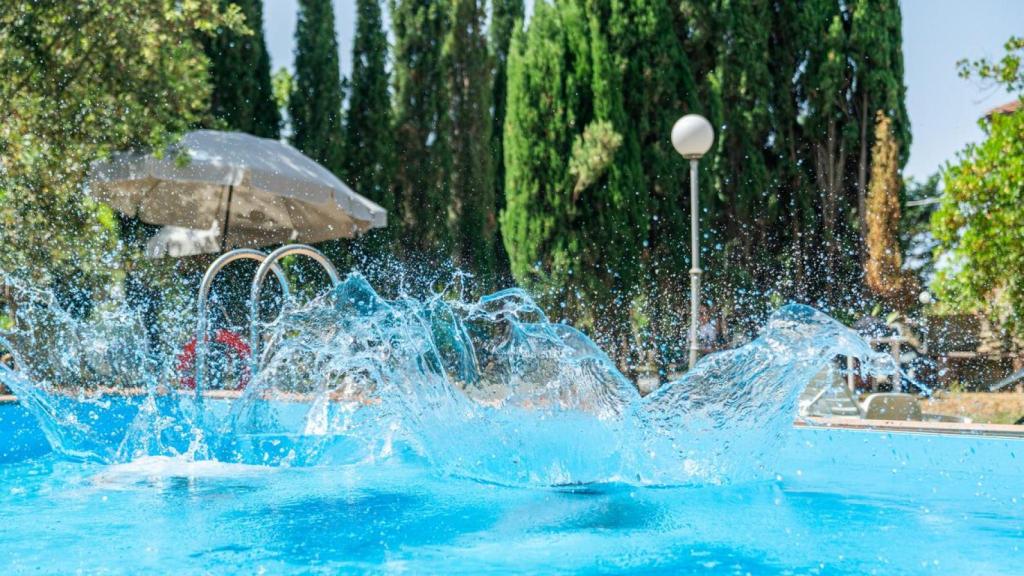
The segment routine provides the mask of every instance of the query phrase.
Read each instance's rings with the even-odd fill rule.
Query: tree
[[[774,200],[772,176],[769,172],[773,83],[769,54],[772,17],[770,3],[764,0],[723,4],[717,17],[725,38],[719,51],[714,77],[717,85],[713,96],[725,122],[717,137],[714,155],[718,157],[718,193],[725,200],[719,211],[720,222],[729,241],[725,244],[729,261],[752,277],[758,274],[757,266],[773,249],[767,238],[774,226],[780,206]]]
[[[749,91],[757,78],[771,82],[757,90],[767,98],[757,113],[725,114],[726,127],[760,114],[766,122],[758,122],[764,154],[752,158],[763,159],[768,183],[756,213],[766,217],[755,224],[754,243],[766,250],[756,261],[775,260],[787,271],[785,283],[767,280],[775,265],[755,266],[754,284],[821,303],[848,307],[859,299],[865,253],[867,179],[871,172],[874,114],[881,109],[890,120],[899,155],[899,168],[905,163],[910,140],[909,125],[904,105],[901,17],[897,1],[774,0],[751,23],[764,22],[768,26],[769,76],[753,73],[766,62],[755,57],[739,60],[740,78]],[[720,35],[764,39],[758,34],[743,34],[727,23]],[[722,85],[726,100],[737,90]],[[727,18],[736,18],[742,10],[728,9]],[[725,179],[738,172],[731,168],[718,176]]]
[[[577,263],[573,251],[579,251],[581,240],[574,233],[573,223],[577,210],[571,194],[574,186],[564,158],[570,157],[576,130],[578,101],[588,85],[576,86],[568,68],[572,62],[569,44],[569,25],[576,28],[570,32],[577,37],[583,36],[579,14],[567,14],[573,18],[566,22],[567,15],[546,1],[536,2],[528,31],[516,31],[512,38],[508,64],[508,102],[504,134],[504,150],[506,206],[500,216],[504,243],[509,256],[512,272],[518,282],[536,291],[555,291],[564,286],[569,305],[577,298],[570,267]]]
[[[1005,54],[1000,60],[994,62],[985,58],[973,61],[963,59],[957,63],[959,75],[963,78],[968,79],[976,76],[981,80],[1002,85],[1007,91],[1020,93],[1024,93],[1024,65],[1024,37],[1013,36],[1004,44]]]
[[[492,65],[484,31],[485,9],[482,0],[451,0],[451,27],[445,47],[445,59],[448,77],[447,90],[450,100],[450,137],[452,152],[451,188],[452,192],[452,213],[455,219],[454,236],[455,260],[458,265],[480,275],[485,285],[493,282],[496,269],[496,255],[497,217],[495,211],[495,176],[493,160],[492,117]]]
[[[357,0],[356,30],[353,48],[353,66],[349,92],[349,105],[345,125],[345,172],[349,183],[358,192],[384,207],[392,219],[387,228],[369,233],[375,252],[389,252],[398,235],[394,232],[401,226],[395,211],[396,205],[391,180],[394,163],[394,141],[386,64],[388,45],[382,22],[380,0]]]
[[[490,49],[492,55],[494,71],[493,78],[493,122],[492,135],[494,151],[495,214],[499,214],[505,208],[505,195],[504,191],[505,177],[503,146],[503,136],[507,102],[507,88],[508,78],[507,69],[510,46],[514,32],[522,27],[524,18],[524,0],[493,0],[491,20],[489,27]],[[508,273],[508,255],[498,232],[499,239],[495,243],[496,263],[501,273]]]
[[[881,111],[885,114],[898,147],[898,169],[902,169],[908,159],[911,140],[909,122],[905,106],[905,87],[903,83],[902,19],[898,0],[871,1],[861,0],[852,5],[850,17],[849,50],[854,62],[852,113],[858,128],[859,151],[857,163],[857,195],[862,235],[867,234],[866,217],[867,176],[872,173],[873,155],[868,155],[875,141],[872,137],[875,112]]]
[[[917,291],[912,276],[902,270],[902,252],[899,240],[900,218],[900,193],[902,186],[899,164],[899,145],[892,131],[892,122],[881,109],[876,115],[875,135],[871,155],[872,170],[866,204],[866,248],[867,254],[865,279],[868,287],[875,295],[897,310],[906,310],[913,302]]]
[[[932,229],[940,244],[939,252],[947,263],[940,267],[933,285],[941,299],[960,309],[970,311],[985,310],[1018,335],[1024,334],[1024,233],[1024,141],[1024,114],[1017,112],[993,114],[980,122],[988,137],[982,144],[970,144],[945,171],[942,201],[932,220]],[[1024,86],[1024,69],[1020,66],[1024,55],[1024,39],[1013,38],[1006,44],[1007,54],[998,62],[983,60],[959,63],[961,75],[967,78],[975,76],[1019,92]]]
[[[989,310],[1020,334],[1024,334],[1024,240],[1024,141],[1024,114],[994,115],[985,127],[987,138],[983,143],[969,146],[960,154],[958,163],[949,167],[944,175],[945,189],[940,207],[932,221],[933,230],[949,260],[938,272],[935,285],[940,298],[964,310]]]
[[[295,69],[292,94],[289,100],[289,113],[292,129],[291,143],[298,149],[327,168],[340,177],[344,174],[342,124],[342,106],[343,98],[338,47],[335,33],[332,0],[300,0],[298,21],[296,30]]]
[[[811,163],[811,173],[819,216],[819,229],[815,231],[812,241],[820,247],[816,275],[848,287],[855,286],[859,266],[852,264],[860,259],[850,257],[858,252],[859,243],[853,240],[857,228],[847,219],[850,212],[847,171],[852,147],[856,146],[856,131],[850,130],[848,109],[849,69],[845,56],[848,42],[845,15],[835,0],[816,0],[808,3],[805,14],[810,40],[805,72],[800,76],[806,104],[804,137],[809,147],[806,155]],[[811,292],[828,298],[829,294],[814,288]]]
[[[734,310],[745,319],[766,311],[766,292],[776,301],[794,298],[848,311],[861,297],[868,174],[872,173],[874,111],[881,110],[889,117],[898,153],[896,171],[903,165],[910,136],[905,112],[899,6],[895,1],[761,0],[742,2],[570,0],[535,12],[538,33],[533,18],[508,58],[508,108],[504,132],[506,208],[500,221],[514,276],[523,284],[567,290],[567,315],[578,322],[596,306],[629,307],[634,326],[644,325],[644,340],[679,342],[677,309],[685,308],[688,232],[687,164],[670,148],[667,136],[675,119],[691,110],[706,115],[718,131],[716,148],[702,161],[703,257],[708,269],[709,291],[717,311]]]
[[[281,115],[273,94],[271,79],[270,60],[263,35],[262,0],[220,0],[222,9],[233,3],[238,6],[244,16],[248,30],[244,33],[238,33],[227,27],[220,27],[213,36],[202,36],[205,51],[210,60],[210,75],[213,88],[211,96],[211,112],[225,123],[228,128],[267,138],[277,139],[280,134]]]
[[[6,79],[0,86],[0,239],[5,247],[0,253],[0,271],[25,275],[36,284],[68,287],[77,301],[89,301],[90,292],[108,290],[120,276],[108,257],[116,252],[117,226],[112,212],[85,197],[83,186],[90,162],[113,151],[130,148],[163,150],[175,136],[206,120],[210,94],[206,58],[196,36],[225,26],[243,32],[243,17],[236,7],[221,8],[215,3],[183,3],[170,0],[85,0],[75,3],[14,1],[0,15],[0,76]]]
[[[684,352],[686,326],[677,311],[688,309],[689,220],[688,163],[676,153],[668,137],[674,123],[684,112],[708,112],[701,105],[690,59],[684,47],[680,31],[688,28],[687,20],[676,8],[676,4],[662,0],[645,0],[634,2],[592,2],[587,8],[606,29],[608,61],[622,73],[616,81],[621,93],[621,104],[615,103],[620,120],[613,123],[622,143],[614,163],[623,170],[618,192],[626,201],[620,234],[630,241],[626,263],[626,273],[633,267],[633,277],[624,276],[622,295],[629,310],[632,335],[619,334],[634,360],[650,351],[657,362],[667,366]]]
[[[289,70],[285,67],[281,67],[272,75],[271,80],[272,90],[274,101],[280,112],[287,112],[288,105],[293,88],[294,78]]]
[[[629,316],[642,265],[641,248],[647,233],[649,199],[644,187],[637,134],[629,128],[623,93],[621,56],[615,53],[606,24],[613,3],[581,1],[536,4],[528,32],[514,36],[509,59],[508,105],[505,128],[506,207],[501,216],[503,238],[516,280],[545,294],[547,302],[562,302],[569,317],[605,336],[606,343],[624,353],[629,331]]]
[[[806,301],[811,297],[817,277],[813,271],[820,248],[812,234],[820,222],[816,199],[817,194],[812,185],[813,175],[809,170],[807,139],[804,134],[804,118],[801,112],[806,102],[806,97],[798,78],[807,61],[805,47],[812,43],[806,23],[806,5],[788,0],[778,0],[772,3],[768,58],[772,80],[767,97],[771,103],[769,110],[769,140],[767,144],[766,166],[769,172],[771,196],[767,202],[773,206],[772,219],[761,254],[775,269],[761,266],[759,282],[769,286],[776,293],[798,301]],[[774,279],[766,278],[766,273],[774,275]]]
[[[900,232],[900,244],[905,258],[904,267],[913,272],[918,286],[929,286],[935,275],[936,259],[935,254],[938,243],[931,229],[931,219],[938,206],[938,201],[942,193],[942,172],[938,171],[922,181],[914,178],[905,179],[903,187],[906,201],[901,211]]]
[[[451,142],[445,137],[449,132],[449,99],[443,47],[450,29],[450,2],[446,0],[393,0],[390,6],[394,38],[394,85],[396,152],[395,186],[398,216],[402,224],[401,237],[403,249],[410,255],[446,258],[451,254],[451,233],[449,225],[449,209],[451,201]]]

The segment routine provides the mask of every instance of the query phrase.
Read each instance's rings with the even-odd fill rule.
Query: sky
[[[1024,0],[906,0],[902,2],[903,20],[903,42],[907,91],[907,105],[913,137],[910,157],[904,175],[921,180],[936,172],[945,162],[954,160],[967,143],[981,141],[984,135],[976,122],[988,110],[1013,99],[1012,95],[975,80],[965,80],[958,77],[955,64],[960,58],[998,57],[1003,53],[1002,45],[1012,35],[1024,35]],[[273,68],[292,65],[298,0],[264,0],[264,25]],[[351,68],[351,46],[354,33],[355,0],[334,0],[336,27],[341,54],[342,73],[347,77]]]

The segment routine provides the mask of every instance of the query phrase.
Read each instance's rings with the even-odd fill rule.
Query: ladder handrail
[[[260,351],[258,327],[258,308],[261,289],[265,278],[280,259],[293,254],[305,256],[314,260],[327,272],[332,284],[332,288],[337,287],[341,281],[336,268],[321,252],[310,246],[302,244],[293,244],[280,247],[267,255],[257,270],[253,279],[250,292],[250,317],[251,377],[255,378],[259,369],[259,357]]]
[[[223,254],[214,261],[206,270],[199,289],[198,304],[198,322],[196,338],[197,345],[195,367],[195,378],[197,398],[201,398],[207,364],[208,334],[208,324],[207,311],[209,294],[214,280],[221,270],[229,264],[237,260],[244,259],[254,260],[263,264],[267,259],[267,253],[258,250],[247,248],[238,248]],[[287,279],[281,267],[273,264],[267,269],[272,269],[280,284],[286,299],[290,292]]]

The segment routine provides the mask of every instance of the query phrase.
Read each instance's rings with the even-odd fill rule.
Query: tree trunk
[[[10,286],[4,284],[3,291],[4,301],[6,305],[8,317],[17,325],[17,319],[18,305],[13,292]]]
[[[13,291],[10,286],[4,284],[2,288],[3,296],[3,300],[6,306],[6,310],[7,314],[16,325],[17,323],[17,317],[18,305]],[[15,368],[13,359],[12,350],[5,350],[0,347],[0,363]],[[0,394],[10,394],[11,392],[2,384],[0,384]]]

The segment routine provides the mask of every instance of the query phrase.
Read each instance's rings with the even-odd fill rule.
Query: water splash
[[[504,290],[471,303],[451,291],[426,298],[383,299],[360,274],[352,274],[334,290],[302,306],[288,306],[261,330],[265,340],[257,374],[237,398],[195,402],[195,394],[181,385],[172,360],[148,345],[142,324],[126,308],[110,308],[89,322],[75,320],[50,301],[38,303],[23,314],[24,327],[5,336],[5,346],[16,352],[18,371],[0,368],[0,381],[12,388],[39,420],[55,450],[70,457],[122,463],[144,457],[185,455],[191,459],[270,465],[365,464],[388,458],[417,458],[444,473],[507,484],[540,485],[614,481],[651,484],[740,481],[770,474],[773,451],[792,422],[802,388],[838,355],[859,357],[869,373],[892,373],[895,369],[889,356],[876,353],[852,331],[810,307],[792,304],[775,312],[757,339],[739,348],[710,355],[683,377],[644,397],[587,336],[568,325],[551,322],[524,290]]]

